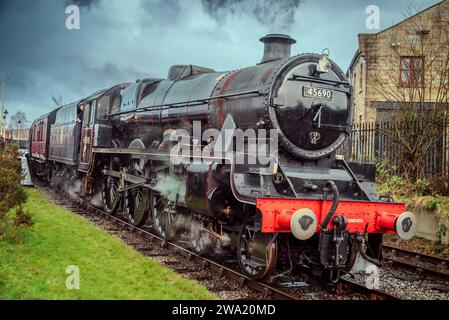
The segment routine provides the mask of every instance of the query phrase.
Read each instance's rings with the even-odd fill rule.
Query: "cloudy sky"
[[[368,16],[365,12],[367,5],[377,5],[380,10],[380,30],[402,20],[408,4],[412,4],[418,9],[425,9],[439,0],[265,0],[32,0],[0,0],[0,80],[8,76],[5,105],[11,115],[18,111],[25,111],[29,121],[55,107],[51,97],[60,98],[65,103],[81,98],[99,89],[144,77],[165,77],[171,64],[195,64],[221,70],[230,70],[255,64],[261,59],[263,47],[258,39],[265,34],[274,32],[288,34],[297,40],[292,50],[293,54],[305,52],[321,52],[323,48],[329,48],[331,57],[346,71],[357,46],[357,33],[377,32],[366,28],[365,21]],[[67,30],[66,25],[66,7],[71,4],[78,4],[81,10],[79,30]]]

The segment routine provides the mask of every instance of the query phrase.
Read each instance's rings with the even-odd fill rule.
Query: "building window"
[[[423,81],[423,57],[401,57],[400,64],[400,84],[404,86],[415,86],[422,85]]]

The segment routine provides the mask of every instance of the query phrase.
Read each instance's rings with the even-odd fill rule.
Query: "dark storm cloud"
[[[77,5],[82,8],[90,9],[91,7],[99,4],[100,2],[100,0],[66,0],[66,5],[68,5],[72,4]]]
[[[158,22],[162,21],[174,23],[177,20],[182,10],[182,8],[179,0],[157,0],[155,1],[141,0],[140,5],[144,11],[146,15],[150,16],[153,21],[146,19],[146,22],[153,24],[154,20],[158,21]]]
[[[100,58],[93,57],[94,53],[100,50],[96,48],[98,41],[95,37],[103,31],[99,26],[103,23],[101,11],[91,11],[98,8],[100,1],[61,1],[47,0],[43,6],[41,1],[16,0],[0,2],[2,12],[10,12],[0,17],[0,79],[6,74],[11,78],[7,85],[7,100],[6,106],[11,114],[16,112],[11,101],[16,101],[16,109],[30,108],[29,119],[40,113],[47,112],[49,107],[53,106],[51,96],[61,97],[64,103],[76,100],[97,90],[122,82],[131,81],[148,76],[148,74],[129,65],[115,61],[115,57],[111,51],[108,55],[99,53]],[[74,3],[83,7],[81,15],[81,30],[70,31],[65,28],[65,20],[68,16],[65,12],[65,5]],[[91,14],[99,15],[98,19],[88,19]]]
[[[220,22],[224,21],[224,20],[228,14],[234,15],[246,12],[250,12],[261,25],[269,27],[271,30],[284,31],[289,30],[295,22],[295,14],[302,0],[281,0],[277,1],[263,0],[253,1],[255,0],[201,0],[204,10],[211,16]]]
[[[408,2],[413,1],[418,7],[424,2],[426,7],[438,0],[404,0],[399,1],[375,0],[286,0],[282,1],[254,0],[189,1],[173,0],[96,0],[86,1],[72,0],[0,0],[0,80],[7,74],[11,80],[7,83],[6,106],[11,115],[19,111],[25,111],[29,120],[49,111],[55,106],[51,97],[62,97],[64,103],[78,100],[100,89],[123,82],[130,82],[147,77],[165,77],[171,64],[188,63],[200,65],[218,70],[230,70],[256,64],[262,56],[263,46],[257,40],[268,32],[286,32],[299,42],[292,49],[293,54],[304,52],[319,52],[326,47],[330,49],[332,57],[345,71],[357,47],[357,34],[361,32],[373,32],[365,28],[365,7],[370,4],[377,4],[381,11],[381,28],[387,28],[394,22],[399,22]],[[81,6],[81,30],[66,30],[65,23],[67,16],[65,9],[69,3]]]

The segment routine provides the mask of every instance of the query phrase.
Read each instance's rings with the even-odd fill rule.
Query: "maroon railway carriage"
[[[55,109],[49,113],[38,118],[33,122],[30,129],[29,138],[29,154],[28,152],[29,165],[32,173],[36,175],[42,176],[46,174],[46,170],[47,162],[49,154],[49,146],[51,125],[54,124],[56,118],[56,114],[59,109]]]

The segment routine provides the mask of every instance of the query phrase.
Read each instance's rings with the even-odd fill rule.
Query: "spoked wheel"
[[[276,266],[278,251],[278,247],[276,239],[273,238],[273,235],[264,233],[259,229],[254,226],[254,218],[247,221],[242,227],[239,236],[237,247],[237,257],[240,268],[245,275],[251,279],[258,280],[268,277],[274,270]]]
[[[125,191],[124,198],[124,209],[126,217],[128,222],[136,226],[142,226],[146,221],[148,217],[149,196],[149,192],[144,188],[140,187]]]
[[[103,207],[106,212],[111,215],[115,215],[116,211],[120,199],[120,195],[118,191],[119,187],[119,182],[116,178],[109,176],[104,178],[102,191]]]
[[[120,183],[119,179],[111,176],[104,176],[101,191],[102,199],[103,203],[103,207],[106,212],[111,215],[115,215],[121,199],[121,195],[118,190],[119,190]],[[120,169],[119,160],[118,158],[111,158],[108,166],[104,167],[110,170],[117,171]]]
[[[204,255],[208,252],[212,245],[212,237],[210,233],[203,229],[202,221],[192,216],[191,220],[190,233],[191,245],[191,249],[198,255]]]
[[[159,194],[151,190],[150,195],[150,202],[151,216],[153,223],[153,228],[161,238],[166,239],[170,239],[170,229],[171,225],[174,220],[175,216],[172,208],[168,200],[164,198]]]

